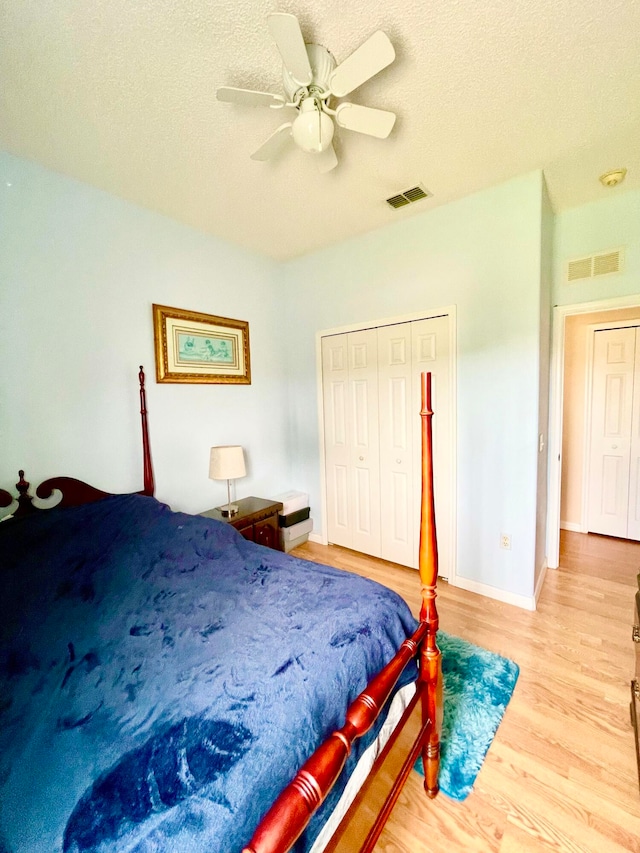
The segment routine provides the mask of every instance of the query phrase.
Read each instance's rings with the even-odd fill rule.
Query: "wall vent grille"
[[[396,209],[425,198],[429,198],[433,195],[422,186],[418,185],[386,199],[387,203],[392,207]]]
[[[387,203],[394,208],[399,208],[406,205],[410,204],[410,200],[402,194],[398,194],[387,199]]]
[[[573,260],[568,262],[567,280],[570,282],[591,277],[592,275],[592,257]]]
[[[595,256],[593,260],[593,275],[596,276],[620,272],[620,263],[621,257],[620,250]]]
[[[567,266],[567,281],[572,282],[589,278],[618,273],[622,271],[623,261],[623,249],[619,249],[611,251],[568,261]]]

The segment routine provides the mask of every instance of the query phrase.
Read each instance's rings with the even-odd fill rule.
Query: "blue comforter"
[[[382,586],[342,571],[296,559],[246,541],[229,524],[174,512],[153,498],[133,495],[108,498],[84,507],[50,511],[0,524],[0,853],[204,853],[236,853],[247,843],[262,814],[312,751],[333,730],[343,724],[345,709],[417,625],[403,601]],[[321,809],[295,850],[308,850],[324,819]],[[349,757],[348,773],[373,733]],[[323,808],[326,814],[339,795],[337,791]]]

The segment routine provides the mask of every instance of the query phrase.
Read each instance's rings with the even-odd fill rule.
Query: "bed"
[[[40,485],[34,498],[21,470],[17,498],[0,489],[0,505],[13,516],[1,522],[2,588],[0,623],[0,853],[170,853],[240,853],[319,853],[358,788],[354,774],[382,750],[379,762],[416,707],[421,723],[387,799],[360,849],[371,850],[417,756],[424,756],[426,794],[437,794],[441,685],[435,601],[437,562],[432,483],[430,377],[423,375],[423,484],[420,575],[423,603],[418,623],[398,595],[367,579],[255,545],[224,522],[175,512],[154,498],[143,371],[139,368],[145,485],[139,494],[111,495],[72,478],[57,477]]]

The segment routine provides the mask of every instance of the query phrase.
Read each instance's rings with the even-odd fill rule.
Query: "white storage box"
[[[313,520],[309,518],[287,528],[281,528],[280,532],[283,542],[289,542],[297,539],[303,536],[308,536],[313,527]]]
[[[305,508],[309,506],[309,498],[308,494],[297,491],[288,491],[274,496],[272,500],[281,502],[283,504],[283,508],[279,513],[283,515],[287,515],[297,510]]]
[[[289,541],[283,541],[283,548],[285,553],[288,553],[300,545],[304,544],[308,539],[308,534],[304,534],[296,539]]]

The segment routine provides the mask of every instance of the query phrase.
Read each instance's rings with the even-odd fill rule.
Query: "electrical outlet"
[[[500,549],[511,550],[511,538],[509,534],[502,533],[500,537]]]

